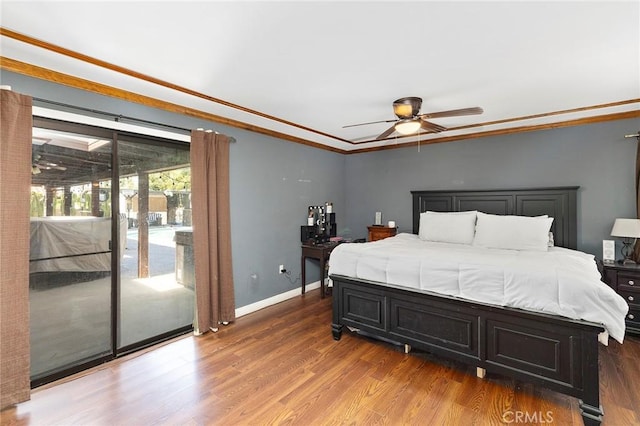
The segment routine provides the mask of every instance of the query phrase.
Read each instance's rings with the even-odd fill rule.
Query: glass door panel
[[[119,289],[119,331],[117,345],[119,349],[142,344],[157,336],[168,335],[192,326],[194,314],[194,299],[193,266],[191,235],[189,146],[185,144],[160,144],[156,141],[152,144],[142,139],[121,136],[118,143],[120,202],[122,215],[126,216],[126,247],[121,258]]]
[[[31,174],[30,267],[29,279],[31,358],[31,377],[34,382],[84,363],[112,354],[111,299],[112,246],[111,187],[112,141],[108,139],[109,133],[93,135],[57,131],[34,127],[33,134]]]

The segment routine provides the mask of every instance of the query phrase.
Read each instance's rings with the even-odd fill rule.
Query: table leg
[[[306,264],[305,260],[306,260],[305,256],[302,256],[301,259],[301,278],[302,284],[301,282],[302,288],[302,294],[305,294],[306,277],[305,268]]]
[[[325,262],[326,262],[325,258],[324,253],[323,253],[320,259],[320,282],[321,298],[325,298]]]

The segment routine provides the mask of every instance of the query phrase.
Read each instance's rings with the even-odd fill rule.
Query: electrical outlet
[[[279,274],[283,274],[283,271],[285,271],[284,265],[280,264],[282,265],[279,265],[278,272]]]

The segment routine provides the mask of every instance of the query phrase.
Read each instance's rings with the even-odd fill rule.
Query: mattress
[[[470,245],[429,242],[421,240],[417,235],[402,233],[394,237],[363,244],[341,244],[332,251],[329,262],[329,274],[336,275],[423,290],[489,304],[563,316],[568,318],[588,321],[602,324],[611,337],[622,343],[625,331],[625,317],[629,309],[626,301],[601,280],[594,256],[578,251],[557,247],[550,247],[548,251],[533,251],[488,249]]]

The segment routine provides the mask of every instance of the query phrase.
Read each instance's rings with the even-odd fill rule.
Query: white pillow
[[[428,211],[420,214],[419,234],[419,238],[423,240],[429,241],[462,244],[471,244],[474,238],[476,219],[476,211],[459,212],[436,212]]]
[[[553,219],[547,216],[529,217],[524,216],[494,215],[478,212],[475,234],[473,245],[482,247],[503,249],[524,250],[547,251],[549,242],[549,234]]]

